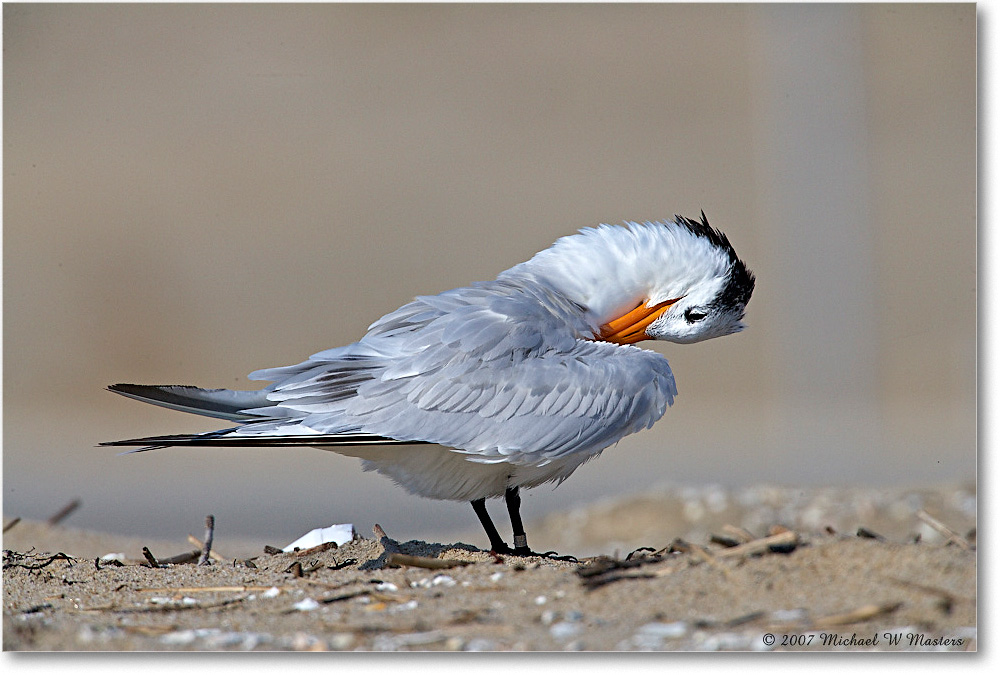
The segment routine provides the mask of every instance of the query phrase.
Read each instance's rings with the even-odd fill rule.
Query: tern
[[[532,556],[520,515],[520,490],[566,479],[578,468],[627,435],[651,427],[673,402],[678,389],[666,357],[634,345],[646,339],[688,344],[738,332],[756,281],[723,232],[710,226],[702,211],[700,221],[679,216],[671,220],[583,228],[490,280],[416,299],[375,321],[358,342],[316,353],[299,364],[255,371],[247,377],[271,383],[259,390],[206,389],[189,386],[114,384],[107,389],[139,401],[237,423],[219,431],[112,441],[101,445],[141,446],[136,452],[171,446],[313,446],[362,459],[362,469],[383,474],[413,494],[430,498],[471,502],[495,552]],[[487,513],[485,499],[504,497],[512,524],[514,548],[508,546]]]

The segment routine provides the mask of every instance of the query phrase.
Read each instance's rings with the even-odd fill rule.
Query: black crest
[[[738,257],[735,250],[724,233],[710,226],[703,210],[700,222],[679,215],[675,215],[675,222],[697,236],[705,238],[714,246],[726,252],[730,263],[730,268],[725,289],[712,304],[722,310],[740,308],[744,308],[749,301],[755,286],[755,276]]]

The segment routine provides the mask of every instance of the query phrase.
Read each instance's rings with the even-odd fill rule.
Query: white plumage
[[[315,354],[300,364],[256,371],[248,377],[272,383],[260,391],[207,390],[191,387],[111,386],[112,390],[150,403],[240,422],[235,428],[205,434],[143,438],[110,444],[155,447],[170,445],[313,445],[363,459],[364,469],[378,471],[413,493],[431,498],[472,501],[496,549],[510,552],[485,515],[484,498],[506,496],[514,524],[516,553],[529,553],[518,513],[518,489],[566,479],[576,468],[628,434],[650,427],[662,416],[678,391],[666,358],[630,344],[645,339],[691,342],[737,332],[755,281],[723,234],[711,228],[703,216],[700,222],[678,217],[674,221],[589,228],[567,237],[491,281],[421,297],[376,321],[358,342]]]

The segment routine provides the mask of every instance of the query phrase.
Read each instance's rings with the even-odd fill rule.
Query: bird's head
[[[563,238],[522,266],[586,308],[593,324],[595,339],[625,344],[651,339],[690,343],[738,332],[744,328],[742,320],[756,281],[723,233],[711,227],[702,212],[700,222],[678,216],[671,222],[626,223],[627,227],[605,225],[581,230],[579,234]]]

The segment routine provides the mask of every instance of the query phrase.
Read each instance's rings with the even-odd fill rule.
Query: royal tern
[[[416,299],[373,323],[358,342],[317,353],[300,364],[255,371],[248,378],[272,383],[257,391],[121,384],[109,386],[111,391],[149,403],[239,423],[234,427],[201,434],[161,436],[110,442],[103,445],[143,446],[134,452],[170,446],[314,446],[362,459],[364,469],[384,474],[411,493],[431,498],[470,501],[486,531],[493,551],[523,555],[531,553],[521,520],[519,489],[567,479],[578,467],[627,435],[650,427],[663,415],[678,391],[666,357],[633,344],[646,339],[688,343],[739,332],[755,280],[724,234],[710,226],[702,212],[700,221],[675,216],[673,221],[600,225],[557,240],[552,246],[488,281]],[[508,547],[486,512],[485,499],[504,496],[513,526],[514,548]]]

